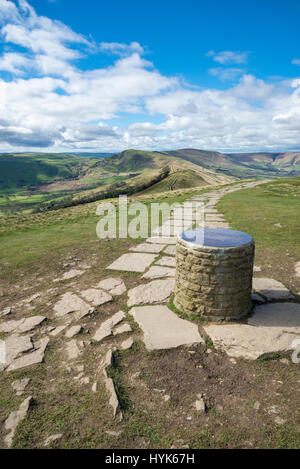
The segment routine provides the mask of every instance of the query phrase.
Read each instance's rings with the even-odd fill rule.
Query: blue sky
[[[75,1],[67,0],[0,0],[0,151],[65,151],[69,150],[116,151],[134,147],[153,150],[189,147],[225,151],[300,150],[300,45],[299,35],[300,1],[296,0],[228,0],[202,1],[198,0],[172,1],[167,0],[150,2],[126,1],[104,2],[96,0]]]

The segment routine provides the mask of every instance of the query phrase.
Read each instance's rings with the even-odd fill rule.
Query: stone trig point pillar
[[[242,232],[224,229],[199,229],[184,231],[177,239],[176,268],[176,280],[174,305],[184,313],[198,315],[208,320],[229,320],[242,318],[248,315],[252,307],[251,297],[254,255],[255,246],[251,236]]]

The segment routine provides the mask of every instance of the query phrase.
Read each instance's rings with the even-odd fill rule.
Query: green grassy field
[[[234,229],[244,231],[252,235],[256,243],[256,263],[263,268],[261,276],[271,277],[283,282],[296,294],[300,294],[300,280],[294,276],[294,265],[300,258],[300,177],[288,179],[279,179],[255,188],[236,192],[225,196],[220,202],[218,206]]]

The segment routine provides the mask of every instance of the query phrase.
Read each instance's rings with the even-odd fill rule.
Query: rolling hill
[[[139,192],[155,193],[185,188],[230,183],[237,179],[256,178],[294,177],[300,175],[300,152],[272,153],[235,153],[227,154],[218,152],[192,149],[185,149],[170,151],[147,151],[130,149],[114,155],[103,153],[89,153],[85,152],[58,154],[44,153],[28,153],[0,154],[0,215],[21,212],[29,213],[34,210],[44,210],[102,199],[109,195],[128,194]]]
[[[300,175],[300,152],[270,153],[265,152],[255,153],[239,153],[225,154],[217,152],[192,149],[184,149],[172,151],[164,152],[165,155],[183,159],[213,170],[217,172],[229,175],[238,178],[242,178],[289,177],[295,177]]]

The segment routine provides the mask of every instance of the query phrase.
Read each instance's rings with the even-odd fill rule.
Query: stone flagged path
[[[135,310],[138,305],[158,305],[158,308],[165,308],[162,304],[168,301],[174,289],[174,279],[175,271],[176,239],[178,234],[182,232],[182,213],[185,212],[186,228],[190,227],[197,210],[204,205],[204,228],[230,228],[223,215],[218,212],[216,205],[224,195],[244,188],[251,188],[266,181],[257,181],[219,189],[199,196],[195,196],[173,210],[168,220],[152,231],[152,236],[139,245],[130,248],[134,253],[125,254],[115,261],[108,269],[133,271],[143,273],[142,278],[151,280],[150,282],[139,285],[129,290],[127,306]],[[264,353],[286,350],[287,344],[291,337],[285,334],[298,332],[298,326],[290,325],[287,331],[269,329],[274,326],[258,324],[262,320],[261,309],[258,309],[249,322],[245,324],[210,325],[206,327],[206,332],[216,342],[216,346],[225,350],[230,354],[237,349],[234,356],[242,356],[248,358],[256,358]],[[285,286],[273,279],[255,278],[253,282],[254,290],[252,296],[253,302],[262,306],[270,307],[270,304],[265,302],[272,300],[293,300],[293,296]],[[275,306],[273,314],[271,309],[268,317],[275,317],[278,322],[283,313],[283,309],[288,310],[290,318],[294,320],[298,313],[291,313],[293,307],[281,305]],[[146,306],[139,306],[148,308],[149,318],[151,322],[151,312],[158,311],[156,307]],[[149,252],[157,254],[149,258]],[[266,336],[266,344],[260,341]],[[262,270],[256,267],[255,272]],[[159,333],[156,330],[153,334]]]
[[[280,328],[264,327],[256,327],[244,324],[231,324],[213,325],[205,326],[204,330],[211,339],[216,349],[225,351],[230,357],[254,360],[267,354],[278,352],[286,352],[293,349],[292,343],[296,338],[295,334],[287,333],[283,333]]]
[[[157,255],[153,254],[133,253],[124,254],[111,264],[107,269],[112,270],[126,271],[142,273],[143,272],[153,263],[157,256]]]
[[[167,277],[175,277],[175,271],[176,269],[168,267],[158,266],[153,266],[144,274],[143,274],[142,278],[151,279]]]
[[[188,321],[181,319],[165,305],[159,305],[155,306],[144,306],[132,308],[129,312],[141,328],[144,335],[143,340],[148,351],[173,348],[184,345],[190,346],[190,345],[202,343],[204,342],[199,333],[198,326]]]
[[[174,291],[175,281],[174,279],[164,279],[162,280],[154,280],[148,283],[139,285],[128,291],[128,299],[127,306],[130,307],[135,305],[146,304],[152,304],[159,303],[167,301],[173,292]]]
[[[253,288],[257,293],[265,298],[270,301],[275,300],[281,300],[294,299],[294,297],[286,287],[282,283],[270,278],[253,278]]]

